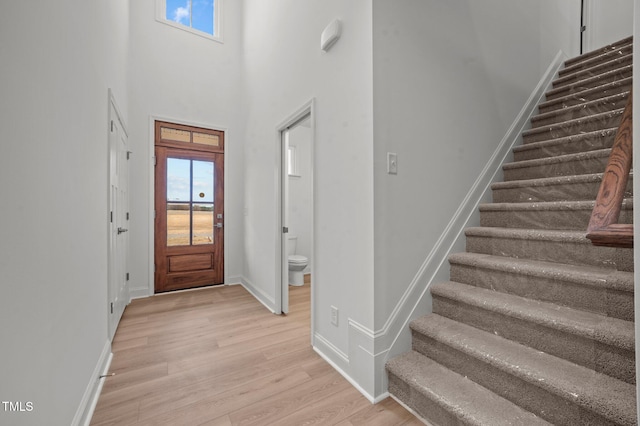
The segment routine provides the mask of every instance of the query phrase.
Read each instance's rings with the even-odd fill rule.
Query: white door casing
[[[311,132],[311,168],[309,173],[311,182],[312,193],[314,188],[313,179],[313,155],[315,120],[315,101],[313,98],[277,126],[277,138],[276,151],[278,155],[276,174],[278,178],[277,195],[277,226],[276,253],[281,254],[276,259],[275,304],[275,314],[288,313],[289,309],[288,256],[288,233],[284,229],[289,227],[289,208],[288,161],[289,131],[305,120],[310,120]],[[311,275],[313,276],[313,265],[314,249],[313,238],[314,232],[313,205],[314,195],[310,205],[312,227],[310,239],[311,243],[310,257],[311,263]],[[313,341],[314,327],[314,298],[312,290],[311,295],[311,335]]]
[[[282,194],[281,198],[282,202],[281,210],[283,231],[281,237],[281,273],[282,281],[280,285],[282,290],[281,299],[281,312],[286,315],[289,311],[289,298],[288,275],[288,251],[289,205],[288,160],[289,138],[289,130],[288,128],[281,132],[281,162],[282,166],[281,181],[282,183],[281,188]]]
[[[112,340],[124,310],[130,300],[128,283],[129,279],[128,269],[129,249],[129,196],[128,192],[129,184],[129,157],[127,133],[113,101],[111,98],[109,117],[109,208],[108,219],[109,223],[108,276],[108,299],[107,303],[109,340]]]

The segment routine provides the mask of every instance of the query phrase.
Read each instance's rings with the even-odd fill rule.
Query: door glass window
[[[210,161],[171,158],[167,158],[167,246],[214,244],[214,186],[215,164]]]

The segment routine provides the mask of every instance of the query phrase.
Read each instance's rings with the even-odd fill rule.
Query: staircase
[[[531,121],[531,128],[522,134],[523,144],[514,149],[514,163],[504,164],[504,181],[492,185],[493,203],[480,206],[481,226],[466,229],[467,251],[449,256],[451,281],[432,285],[433,313],[412,321],[412,350],[388,361],[389,392],[433,425],[636,425],[633,265],[633,249],[594,246],[585,237],[587,226],[620,119],[631,87],[632,38],[567,61]],[[632,190],[630,177],[619,223],[632,223]]]

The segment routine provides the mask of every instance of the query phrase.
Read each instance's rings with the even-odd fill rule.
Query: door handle
[[[128,231],[129,230],[121,227],[118,227],[117,231],[118,235]]]
[[[217,224],[216,222],[216,227],[218,228],[222,228],[223,226],[224,225],[220,222],[218,222]]]

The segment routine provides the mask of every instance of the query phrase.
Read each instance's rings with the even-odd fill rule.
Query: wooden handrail
[[[632,93],[630,92],[620,125],[616,134],[609,159],[604,174],[587,230],[587,237],[596,246],[622,247],[633,248],[633,224],[618,224],[619,217],[632,164]]]

